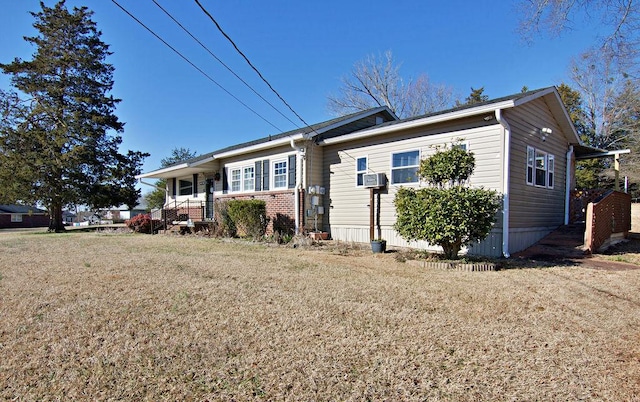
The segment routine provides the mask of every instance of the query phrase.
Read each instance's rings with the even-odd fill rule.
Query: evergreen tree
[[[489,96],[484,94],[484,86],[475,90],[472,86],[469,96],[466,97],[464,103],[456,102],[456,106],[471,105],[473,104],[485,102],[489,100]]]
[[[48,7],[41,2],[42,11],[31,13],[35,20],[33,25],[38,32],[37,36],[24,38],[36,48],[32,60],[15,59],[9,64],[0,64],[2,71],[11,76],[11,83],[15,90],[0,92],[0,100],[3,122],[0,126],[0,184],[2,201],[40,203],[47,207],[51,218],[49,231],[63,231],[62,208],[70,204],[114,205],[120,203],[125,195],[120,188],[123,182],[131,191],[132,187],[125,177],[138,170],[146,154],[134,151],[122,156],[118,151],[124,126],[113,112],[119,100],[108,94],[112,89],[114,67],[104,61],[110,54],[108,45],[101,41],[101,33],[91,19],[92,13],[86,7],[74,8],[71,13],[61,0],[54,7]]]

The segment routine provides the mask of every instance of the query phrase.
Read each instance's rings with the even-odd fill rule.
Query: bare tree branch
[[[387,106],[399,117],[409,117],[429,113],[449,107],[453,102],[453,89],[441,84],[432,84],[426,75],[419,76],[416,80],[405,83],[399,73],[400,65],[395,65],[391,51],[387,51],[383,55],[375,56],[369,56],[355,64],[350,74],[342,78],[338,96],[328,96],[328,109],[339,116],[379,106]]]

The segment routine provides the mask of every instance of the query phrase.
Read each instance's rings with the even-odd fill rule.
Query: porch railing
[[[213,202],[201,201],[187,200],[181,202],[175,201],[164,205],[162,209],[151,212],[152,222],[155,222],[153,230],[166,229],[175,224],[186,222],[190,220],[194,222],[213,220]]]
[[[617,239],[622,239],[627,237],[628,233],[631,229],[631,196],[628,194],[611,190],[595,201],[587,204],[586,215],[585,248],[591,252],[595,252],[609,245]]]

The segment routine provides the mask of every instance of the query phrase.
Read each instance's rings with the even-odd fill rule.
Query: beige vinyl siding
[[[323,148],[315,144],[310,144],[306,146],[305,161],[305,178],[307,186],[314,185],[318,185],[326,187],[328,183],[325,183],[322,169],[323,157]]]
[[[476,127],[470,128],[470,121],[466,120],[453,125],[439,125],[420,130],[409,130],[400,133],[355,141],[348,144],[342,143],[325,146],[324,153],[325,178],[330,184],[327,197],[330,201],[330,207],[327,215],[332,237],[349,241],[368,241],[370,190],[362,187],[356,187],[356,158],[367,157],[369,173],[385,173],[389,184],[391,175],[392,153],[418,150],[422,159],[435,152],[434,147],[448,144],[461,137],[476,157],[476,170],[470,181],[473,186],[482,186],[499,191],[502,187],[502,166],[503,132],[501,125],[476,122]],[[399,237],[392,227],[396,219],[393,201],[399,185],[388,184],[380,195],[380,221],[383,234],[390,245],[406,246],[410,244]],[[413,187],[424,186],[424,183],[408,184]],[[421,244],[420,248],[427,248],[427,245]]]
[[[304,212],[303,216],[304,226],[307,230],[311,230],[315,229],[315,216],[307,216],[306,211],[311,208],[311,196],[308,192],[308,187],[317,185],[325,188],[329,185],[324,179],[322,166],[323,160],[323,153],[324,151],[322,147],[312,143],[308,143],[306,147],[304,168],[305,186]],[[325,218],[326,214],[318,216],[318,229],[323,231],[326,224]],[[328,207],[328,198],[325,196],[321,196],[321,201],[320,206],[323,206],[327,211]]]
[[[532,231],[538,232],[537,236],[543,237],[544,232],[563,224],[564,220],[565,198],[566,154],[569,144],[566,136],[557,125],[543,99],[539,99],[509,111],[504,114],[511,127],[510,201],[510,228],[517,229],[528,228]],[[527,145],[554,155],[554,182],[553,189],[537,187],[532,185],[528,185],[526,180],[527,170]],[[552,128],[553,132],[543,141],[539,130],[544,127]],[[523,236],[522,231],[516,236]]]
[[[245,154],[236,155],[231,157],[221,159],[224,166],[238,162],[244,162],[251,163],[257,160],[261,160],[266,159],[272,160],[285,157],[289,154],[295,153],[295,151],[289,144],[276,148],[267,149],[251,153]]]

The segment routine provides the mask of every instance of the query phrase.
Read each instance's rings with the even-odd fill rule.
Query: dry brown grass
[[[554,267],[477,273],[422,270],[395,260],[393,255],[374,255],[345,247],[328,250],[277,247],[203,238],[113,234],[72,233],[55,235],[31,234],[0,236],[0,399],[43,400],[473,400],[638,400],[640,385],[640,270],[610,271],[571,267]]]

